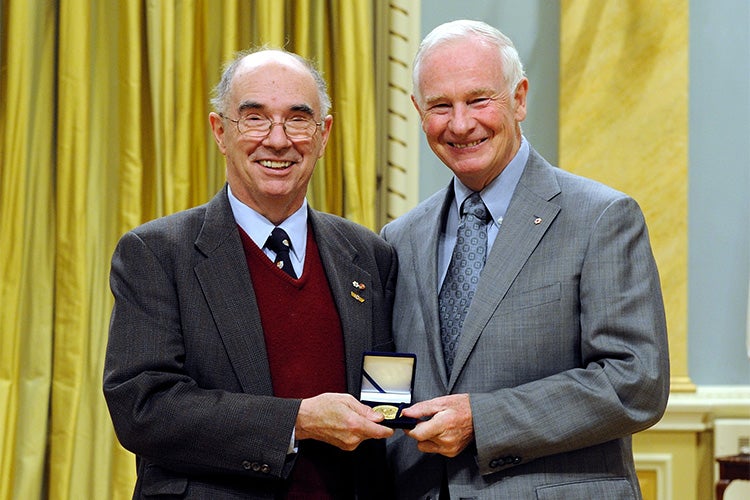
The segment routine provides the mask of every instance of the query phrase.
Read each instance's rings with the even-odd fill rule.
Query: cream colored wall
[[[656,495],[650,497],[654,500],[678,499],[683,500],[699,500],[712,498],[712,479],[710,469],[701,465],[710,461],[710,433],[706,432],[679,431],[653,432],[634,436],[634,445],[637,458],[641,458],[638,468],[639,477],[644,469],[643,462],[649,463],[647,470],[653,470]],[[647,500],[654,490],[645,488],[641,483],[645,500]]]
[[[379,148],[379,175],[386,189],[380,189],[380,206],[378,228],[413,208],[419,202],[419,148],[415,147],[421,134],[419,118],[411,103],[411,63],[421,39],[420,26],[421,4],[412,0],[392,0],[388,2],[376,2],[376,68],[377,90],[376,99],[385,105],[378,106],[377,129]]]
[[[634,436],[633,440],[637,471],[656,471],[655,478],[659,484],[658,494],[655,498],[659,500],[703,500],[712,499],[717,475],[714,447],[718,421],[733,421],[746,423],[750,415],[750,386],[699,386],[695,392],[676,392],[671,395],[666,414],[656,426]],[[734,496],[734,490],[742,491],[747,485],[733,486],[726,491],[725,500],[735,500],[743,497]],[[736,443],[734,448],[726,448],[718,455],[735,454],[739,451]],[[750,426],[746,427],[745,435],[750,435]]]

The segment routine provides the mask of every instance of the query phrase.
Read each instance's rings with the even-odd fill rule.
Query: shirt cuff
[[[295,434],[296,429],[293,429],[291,436],[291,438],[288,449],[287,454],[296,454],[298,451],[298,447],[297,443],[295,439]]]

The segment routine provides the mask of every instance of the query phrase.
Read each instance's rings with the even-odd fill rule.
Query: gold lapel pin
[[[366,300],[363,298],[358,294],[353,291],[351,291],[350,294],[352,297],[361,303],[362,303]]]

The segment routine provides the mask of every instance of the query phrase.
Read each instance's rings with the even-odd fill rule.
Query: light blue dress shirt
[[[492,221],[488,226],[488,241],[487,256],[489,254],[495,239],[499,232],[504,216],[529,156],[529,144],[523,135],[521,143],[518,151],[514,157],[497,177],[479,193],[492,217]],[[450,205],[445,225],[445,232],[441,235],[438,245],[438,294],[446,275],[456,241],[458,228],[460,221],[460,207],[467,197],[471,195],[473,191],[464,185],[455,175],[453,179],[454,201]]]

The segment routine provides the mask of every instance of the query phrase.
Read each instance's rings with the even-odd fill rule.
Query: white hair
[[[414,59],[412,74],[413,93],[418,102],[422,102],[419,86],[420,67],[423,59],[430,50],[444,42],[462,38],[477,37],[497,47],[503,71],[503,75],[509,92],[512,94],[518,84],[525,76],[523,66],[518,53],[511,39],[495,28],[481,21],[467,20],[457,20],[442,24],[433,29],[421,42]]]

